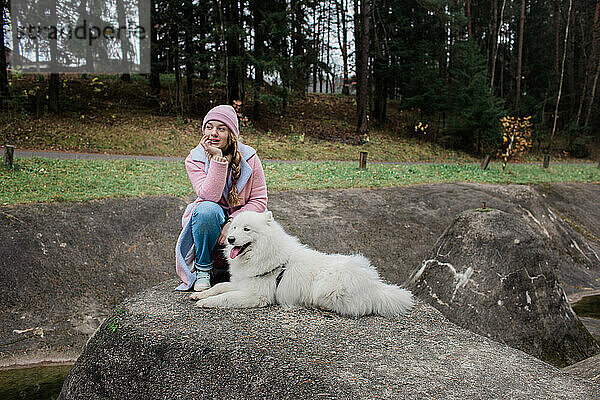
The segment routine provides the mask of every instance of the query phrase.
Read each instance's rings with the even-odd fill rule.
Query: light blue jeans
[[[194,210],[191,217],[191,228],[196,252],[195,267],[196,271],[210,271],[213,266],[213,260],[211,255],[226,219],[225,213],[222,207],[216,203],[209,201],[202,201]]]

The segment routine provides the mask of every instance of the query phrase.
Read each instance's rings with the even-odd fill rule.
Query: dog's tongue
[[[230,258],[232,259],[236,258],[239,254],[241,250],[241,247],[237,247],[237,246],[232,248],[230,254]]]

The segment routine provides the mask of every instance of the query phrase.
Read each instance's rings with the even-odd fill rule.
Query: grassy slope
[[[592,165],[554,165],[546,171],[537,165],[510,165],[505,173],[494,163],[487,172],[465,163],[478,161],[468,154],[445,149],[414,136],[410,129],[418,119],[415,114],[399,111],[397,105],[391,102],[388,109],[389,120],[384,126],[371,125],[368,142],[357,146],[354,131],[355,104],[351,97],[315,94],[292,100],[284,113],[276,106],[261,108],[262,119],[242,128],[243,141],[256,148],[262,160],[306,160],[310,162],[290,164],[264,164],[270,190],[366,187],[379,187],[438,182],[540,183],[547,182],[600,182],[600,170]],[[198,143],[200,126],[199,119],[183,119],[168,112],[167,95],[173,89],[165,82],[162,97],[154,98],[146,94],[146,82],[138,77],[130,85],[114,79],[88,80],[63,78],[63,112],[59,117],[41,113],[37,118],[30,92],[44,94],[44,84],[28,78],[12,79],[17,101],[22,101],[27,112],[14,110],[0,115],[0,137],[3,143],[15,144],[18,148],[174,156],[184,156]],[[18,161],[16,170],[0,169],[0,204],[57,201],[81,201],[95,198],[168,194],[178,196],[189,194],[191,190],[188,179],[181,163],[128,161],[100,161],[23,159]],[[368,161],[422,162],[447,163],[431,165],[370,165],[366,171],[356,169],[359,151],[368,151]],[[206,86],[196,91],[197,114],[201,115],[210,106],[206,99],[219,99],[223,89]],[[349,163],[311,162],[317,160],[353,161]],[[537,156],[527,156],[526,161],[538,160]],[[428,135],[435,135],[433,128]]]
[[[127,154],[174,156],[185,156],[199,141],[200,121],[206,110],[215,103],[223,101],[223,88],[211,86],[205,82],[197,82],[189,113],[198,117],[189,119],[176,116],[172,100],[174,89],[168,79],[163,82],[163,91],[159,97],[149,96],[146,80],[137,76],[132,83],[124,83],[114,77],[102,77],[96,80],[62,75],[61,116],[54,116],[35,111],[36,97],[44,99],[46,82],[38,82],[30,75],[12,78],[14,102],[22,105],[21,111],[13,111],[0,114],[0,138],[2,143],[12,144],[19,148]],[[417,135],[412,128],[420,121],[418,114],[399,110],[397,102],[390,101],[388,107],[388,120],[384,125],[370,124],[369,142],[358,146],[354,131],[355,119],[355,103],[353,98],[339,95],[312,94],[302,98],[292,97],[284,112],[281,105],[261,105],[260,119],[242,128],[242,140],[257,149],[263,159],[298,160],[357,160],[359,151],[367,151],[369,160],[376,161],[424,162],[475,161],[473,157],[463,152],[447,150],[424,139],[436,136],[435,121],[422,121],[432,126],[426,135]],[[244,115],[252,115],[252,107],[248,103],[244,109]],[[524,160],[540,160],[535,156],[530,156]]]
[[[137,154],[163,156],[186,156],[199,142],[200,123],[196,120],[184,121],[175,117],[146,115],[136,111],[124,111],[119,114],[77,117],[67,115],[60,118],[48,116],[38,119],[23,118],[1,119],[3,142],[13,144],[18,148],[27,149],[56,150],[118,154]],[[256,129],[242,128],[242,141],[247,144],[256,148],[262,159],[289,160],[335,160],[339,161],[358,160],[359,151],[368,151],[368,160],[377,161],[417,162],[472,161],[476,159],[465,153],[449,151],[440,147],[426,142],[420,143],[415,139],[394,137],[381,130],[375,130],[371,133],[369,142],[362,145],[355,145],[312,137],[260,131]]]

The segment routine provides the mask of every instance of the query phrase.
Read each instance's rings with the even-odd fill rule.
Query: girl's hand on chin
[[[208,141],[209,137],[208,135],[205,135],[201,138],[200,143],[206,152],[206,153],[211,155],[213,157],[222,157],[222,150],[217,147],[210,145]]]

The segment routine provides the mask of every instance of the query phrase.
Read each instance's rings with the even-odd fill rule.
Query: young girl
[[[204,290],[210,288],[210,274],[214,261],[211,255],[216,244],[224,245],[230,220],[237,214],[245,210],[261,212],[266,210],[267,202],[267,189],[262,165],[254,149],[238,141],[239,133],[238,119],[235,109],[228,105],[219,105],[210,110],[203,120],[202,129],[203,135],[198,146],[192,150],[185,160],[185,166],[193,188],[198,197],[194,202],[188,205],[182,218],[183,228],[176,245],[176,270],[183,283],[175,289],[180,290]]]

